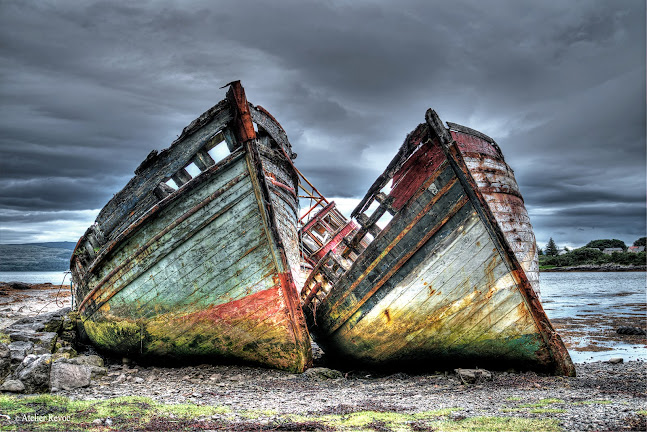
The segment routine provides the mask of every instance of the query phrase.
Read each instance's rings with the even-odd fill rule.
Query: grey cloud
[[[241,78],[250,102],[267,107],[285,128],[298,155],[297,166],[328,196],[360,198],[396,151],[407,133],[423,120],[426,108],[434,107],[444,119],[479,129],[497,140],[514,170],[529,208],[542,210],[532,220],[539,234],[563,228],[565,236],[582,234],[577,224],[589,226],[597,217],[614,226],[644,227],[644,213],[606,214],[594,209],[608,203],[623,206],[645,205],[645,5],[634,1],[543,1],[517,0],[373,3],[283,1],[279,2],[226,1],[217,3],[199,0],[188,2],[4,2],[0,19],[0,207],[25,212],[99,208],[123,186],[149,150],[167,147],[187,123],[225,96],[219,86]],[[588,214],[563,213],[576,208],[589,208]],[[609,226],[588,232],[593,238]],[[0,220],[5,228],[12,220]]]

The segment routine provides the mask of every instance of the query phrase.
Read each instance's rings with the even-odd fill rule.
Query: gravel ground
[[[494,372],[491,380],[464,385],[453,372],[434,374],[408,375],[404,373],[381,375],[365,371],[346,371],[341,378],[321,379],[318,368],[300,375],[253,367],[218,365],[203,365],[175,368],[114,363],[108,365],[109,374],[90,387],[57,393],[79,399],[104,399],[129,395],[145,396],[164,403],[187,403],[228,407],[235,415],[228,420],[244,422],[247,411],[271,412],[261,420],[270,422],[278,416],[286,414],[318,415],[325,414],[342,414],[361,411],[421,412],[446,408],[457,408],[452,417],[503,416],[558,419],[561,427],[569,431],[603,430],[646,430],[645,415],[638,412],[647,410],[647,363],[640,361],[616,364],[601,362],[577,364],[577,378],[542,376],[532,372],[522,373]]]

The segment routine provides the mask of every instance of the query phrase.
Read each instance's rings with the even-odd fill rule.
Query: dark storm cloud
[[[498,141],[517,176],[541,244],[557,231],[564,231],[564,241],[584,243],[616,228],[614,236],[628,240],[644,227],[645,169],[645,71],[644,4],[633,1],[457,1],[439,2],[251,2],[247,1],[135,2],[0,2],[0,152],[0,208],[77,224],[81,221],[57,210],[97,210],[126,183],[135,168],[151,149],[166,148],[189,122],[225,95],[218,87],[234,79],[241,79],[251,102],[265,106],[282,124],[293,143],[300,169],[329,197],[360,198],[392,157],[408,132],[424,119],[425,109],[433,106],[445,121],[454,121],[483,131]],[[34,238],[28,230],[54,229],[4,213],[2,227],[11,227],[11,241]],[[609,205],[633,210],[608,214]],[[3,230],[0,241],[7,242],[9,233]]]

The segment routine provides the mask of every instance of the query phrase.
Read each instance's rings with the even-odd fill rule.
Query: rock
[[[70,358],[70,354],[66,352],[57,352],[52,355],[52,362],[54,362],[60,359],[68,359]]]
[[[78,312],[70,312],[63,317],[62,328],[65,331],[72,331],[76,332],[77,323],[78,319]]]
[[[27,317],[19,320],[7,327],[7,331],[16,330],[31,330],[34,332],[58,332],[62,326],[64,318],[69,312],[71,308],[67,307],[51,312],[37,315],[33,317]]]
[[[126,376],[125,374],[121,374],[112,382],[115,383],[120,383],[126,380]]]
[[[619,334],[628,335],[646,335],[647,333],[642,328],[626,326],[621,326],[615,331]]]
[[[133,380],[134,383],[136,383],[140,384],[145,382],[145,380],[143,378],[139,377],[135,377]]]
[[[332,369],[321,367],[317,367],[315,368],[311,368],[305,371],[303,374],[306,378],[320,380],[334,379],[343,378],[342,372]]]
[[[10,357],[12,362],[16,363],[20,363],[24,360],[26,356],[33,353],[34,346],[33,342],[27,341],[16,341],[12,342],[7,346],[10,351]]]
[[[624,361],[622,357],[613,357],[608,360],[608,363],[612,364],[616,364],[623,363],[623,361]]]
[[[68,359],[59,359],[51,365],[50,379],[52,391],[60,389],[68,390],[81,387],[85,387],[90,385],[92,375],[90,366],[79,364],[70,364]]]
[[[92,380],[100,376],[106,375],[109,371],[103,365],[103,359],[95,355],[82,356],[71,358],[58,358],[52,365],[50,376],[50,380],[52,389],[60,389],[69,390],[75,388],[88,386]]]
[[[43,392],[49,390],[50,384],[51,354],[45,354],[38,356],[31,354],[26,356],[22,363],[19,365],[14,374],[15,377],[22,381],[25,386],[25,390],[29,393]]]
[[[12,281],[6,283],[10,288],[20,290],[24,290],[31,289],[33,285],[26,283],[14,281]]]
[[[11,362],[11,352],[7,345],[3,343],[0,343],[0,380],[4,379],[8,376],[10,372]]]
[[[77,357],[78,355],[77,351],[70,345],[66,344],[67,345],[63,345],[56,349],[56,354],[64,355],[62,354],[64,354],[69,358]]]
[[[73,345],[77,343],[78,339],[77,338],[77,334],[75,330],[65,330],[60,334],[59,339]]]
[[[482,369],[463,369],[459,368],[454,370],[462,382],[470,384],[483,381],[492,380],[492,375],[489,371]]]
[[[17,380],[6,380],[0,387],[0,391],[15,392],[20,393],[18,392],[22,392],[26,389],[24,385],[21,381]]]
[[[95,419],[91,422],[95,425],[102,425],[103,421],[100,419]]]
[[[37,332],[27,329],[19,330],[7,328],[7,333],[11,341],[33,342],[35,349],[39,349],[43,353],[51,353],[54,349],[56,341],[58,336],[56,332]]]
[[[70,363],[75,364],[93,366],[104,368],[104,361],[100,356],[96,355],[85,355],[81,356],[75,357],[69,360]]]
[[[54,351],[58,336],[57,332],[61,329],[64,318],[69,310],[69,308],[64,308],[53,312],[25,318],[19,320],[6,327],[5,332],[9,337],[12,342],[30,342],[34,344],[34,352],[38,354],[51,353]]]

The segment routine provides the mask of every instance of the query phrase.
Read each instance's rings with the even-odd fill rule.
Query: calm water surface
[[[51,283],[57,285],[61,284],[65,275],[65,272],[59,271],[57,272],[0,272],[0,281],[5,282],[15,281],[29,283]],[[70,278],[69,273],[65,279],[65,284],[69,284]]]
[[[644,327],[647,307],[646,294],[646,272],[541,272],[540,281],[543,306],[548,316],[558,329],[567,345],[571,345],[569,351],[575,362],[606,360],[612,357],[622,357],[626,360],[637,359],[647,359],[647,350],[644,344],[633,343],[627,338],[619,335],[614,331],[621,325]],[[569,323],[568,329],[560,329],[566,319]],[[585,349],[592,347],[597,349]]]

